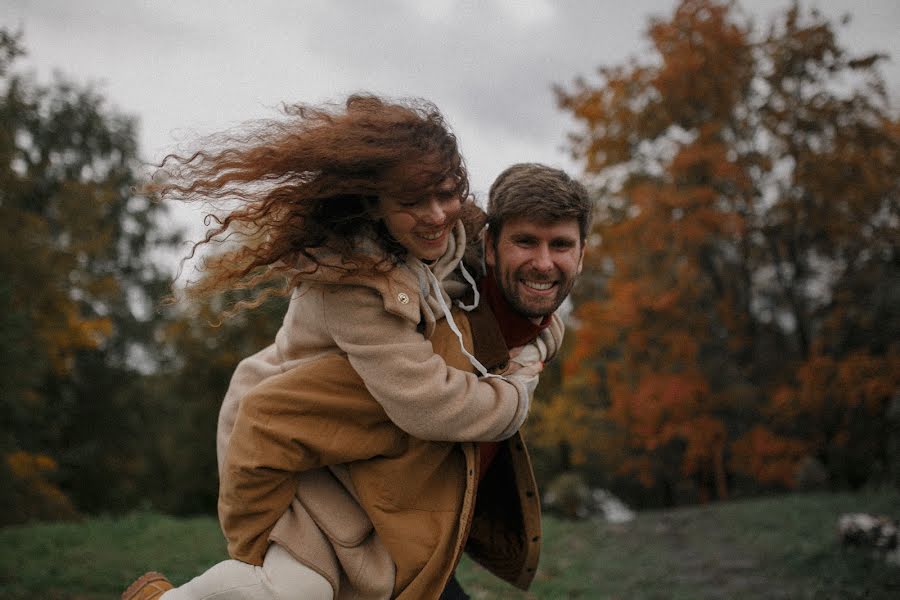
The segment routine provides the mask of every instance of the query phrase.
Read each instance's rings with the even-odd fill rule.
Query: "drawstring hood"
[[[503,377],[490,373],[487,370],[476,357],[466,350],[462,335],[452,316],[452,312],[443,297],[439,282],[432,272],[428,270],[435,293],[441,308],[449,326],[456,336],[459,341],[461,351],[481,376],[486,378],[493,377],[504,379]],[[477,304],[477,295],[476,301],[469,310],[472,310]],[[463,307],[461,301],[459,306]]]
[[[462,259],[466,249],[466,234],[462,222],[458,221],[454,226],[448,240],[447,251],[430,265],[411,255],[396,268],[405,269],[416,279],[420,301],[416,302],[420,313],[424,336],[428,339],[433,332],[436,321],[443,316],[459,342],[461,351],[482,377],[499,377],[490,373],[465,347],[462,334],[454,320],[450,307],[451,301],[444,284],[457,268],[474,293],[473,303],[468,305],[457,298],[456,303],[464,310],[471,311],[478,306],[481,299],[477,284],[471,274],[463,267]],[[326,250],[318,254],[315,262],[305,257],[299,258],[296,267],[304,274],[304,280],[312,283],[386,286],[386,280],[400,281],[386,272],[381,276],[372,277],[370,272],[347,271],[343,257]],[[375,263],[384,256],[372,240],[360,239],[357,247],[361,256]],[[402,285],[395,290],[390,284],[383,295],[388,298],[405,296],[405,301],[401,300],[402,310],[415,310],[406,292],[413,292],[408,287],[404,291]],[[457,279],[454,296],[463,295],[459,288],[463,286]],[[295,294],[302,294],[304,289],[302,285]]]
[[[465,230],[461,222],[457,222],[453,230],[454,235],[449,238],[447,252],[432,265],[427,265],[412,256],[406,263],[418,274],[421,295],[424,300],[421,307],[424,314],[426,310],[431,312],[431,320],[436,322],[438,314],[442,314],[459,342],[461,351],[482,377],[500,377],[489,372],[465,347],[462,334],[454,320],[449,304],[451,300],[440,283],[458,267],[463,277],[470,285],[474,294],[473,304],[468,305],[457,299],[458,304],[463,310],[470,311],[479,305],[480,295],[474,278],[466,271],[461,260],[466,248]]]
[[[461,300],[457,300],[458,306],[464,310],[470,312],[479,306],[480,294],[478,286],[473,278],[465,268],[464,264],[461,260],[459,264],[460,271],[465,280],[469,283],[473,292],[473,302],[471,305],[467,305]]]

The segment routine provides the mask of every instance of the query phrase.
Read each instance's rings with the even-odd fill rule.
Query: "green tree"
[[[250,300],[250,292],[241,292],[226,298],[221,295],[210,297],[194,305],[178,304],[172,306],[163,332],[166,360],[162,368],[145,379],[147,408],[154,416],[155,424],[149,434],[152,445],[147,451],[144,478],[141,486],[152,505],[167,512],[179,514],[209,513],[215,511],[218,487],[218,472],[215,441],[218,412],[232,374],[239,361],[272,343],[287,309],[287,297],[272,296],[260,305],[229,317],[223,317],[227,307],[241,299]]]
[[[2,453],[7,456],[20,452],[49,457],[58,467],[56,482],[80,509],[112,508],[135,500],[134,474],[139,471],[142,409],[135,392],[141,373],[154,368],[159,354],[154,334],[160,325],[154,303],[168,288],[169,278],[147,258],[149,250],[174,244],[178,234],[161,235],[155,224],[164,207],[134,193],[140,172],[134,119],[108,107],[103,97],[90,86],[79,86],[59,77],[47,86],[14,72],[13,63],[23,52],[19,36],[0,30],[0,271],[3,275],[0,286],[2,394]]]

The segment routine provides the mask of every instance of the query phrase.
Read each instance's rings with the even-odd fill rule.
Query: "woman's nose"
[[[425,210],[421,217],[422,220],[430,224],[440,225],[445,221],[446,213],[444,209],[436,199],[432,199],[424,206]]]

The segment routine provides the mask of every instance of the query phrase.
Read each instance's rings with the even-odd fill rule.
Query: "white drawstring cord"
[[[444,300],[440,285],[435,275],[426,267],[430,279],[440,305],[451,329],[458,338],[462,352],[468,359],[474,368],[480,373],[482,377],[495,377],[506,380],[505,378],[488,372],[486,368],[470,353],[465,348],[462,335],[451,315],[451,311]],[[467,277],[471,282],[471,276]],[[475,304],[472,308],[477,304],[477,299]]]
[[[479,305],[480,295],[477,285],[473,278],[465,268],[461,261],[459,265],[460,270],[464,278],[471,286],[474,294],[472,305],[465,305],[461,300],[457,300],[458,306],[464,310],[471,312],[473,310]]]

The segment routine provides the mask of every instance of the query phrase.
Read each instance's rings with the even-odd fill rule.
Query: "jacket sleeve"
[[[362,382],[349,366],[345,357],[332,355],[293,368],[280,375],[271,377],[247,392],[237,408],[232,434],[222,461],[218,506],[220,523],[228,543],[229,556],[258,565],[267,547],[269,533],[290,504],[297,490],[298,474],[318,467],[367,459],[377,456],[396,456],[406,448],[409,437],[390,422],[380,405],[370,399]]]
[[[559,317],[554,313],[551,318],[551,322],[547,328],[540,332],[537,338],[531,342],[520,348],[518,355],[510,360],[524,366],[537,362],[548,362],[556,356],[561,346],[565,330],[564,325]]]
[[[365,383],[366,387],[398,427],[419,439],[435,441],[495,441],[508,438],[518,430],[527,416],[530,399],[527,382],[492,377],[483,379],[470,372],[450,367],[413,323],[404,317],[387,312],[380,294],[373,289],[361,286],[327,286],[320,291],[323,295],[323,319],[334,342],[347,356],[351,365]]]

